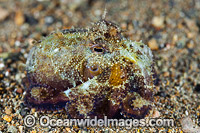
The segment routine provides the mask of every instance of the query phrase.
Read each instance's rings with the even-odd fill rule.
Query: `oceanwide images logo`
[[[98,119],[96,115],[94,118],[90,118],[88,117],[85,119],[52,119],[47,116],[43,116],[39,118],[37,122],[43,127],[51,126],[52,127],[69,127],[73,126],[86,127],[125,127],[126,129],[130,129],[134,127],[149,127],[147,126],[154,127],[173,127],[174,125],[174,120],[172,119],[108,119],[105,115],[103,119]],[[27,115],[24,119],[24,125],[27,127],[33,127],[36,123],[36,118],[32,115]]]

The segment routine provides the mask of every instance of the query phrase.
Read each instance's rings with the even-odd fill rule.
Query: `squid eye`
[[[94,51],[97,52],[103,52],[103,48],[98,48],[94,47]]]
[[[92,79],[94,77],[99,75],[100,73],[101,75],[102,70],[100,66],[98,64],[94,64],[90,66],[89,66],[84,69],[84,78],[87,82],[88,78]]]
[[[97,72],[99,70],[99,66],[97,65],[93,66],[90,67],[90,72]]]
[[[100,74],[101,73],[101,69],[99,65],[95,64],[91,66],[90,66],[88,70],[89,70],[88,73],[89,77],[91,78]]]
[[[104,48],[100,46],[96,46],[98,45],[94,46],[91,48],[92,51],[98,54],[103,54],[104,52]]]

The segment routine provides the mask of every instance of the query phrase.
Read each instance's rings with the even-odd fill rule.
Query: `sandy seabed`
[[[200,100],[200,9],[200,0],[189,1],[173,0],[150,0],[146,1],[132,0],[73,0],[54,0],[50,1],[46,0],[27,0],[21,1],[7,0],[1,0],[0,3],[0,101],[0,132],[66,132],[74,131],[83,132],[103,132],[124,132],[128,131],[139,132],[156,132],[160,131],[167,132],[200,132]],[[106,7],[107,11],[106,19],[114,22],[118,24],[124,32],[124,36],[133,40],[138,41],[142,40],[142,42],[148,45],[152,50],[154,55],[155,65],[159,83],[156,87],[155,102],[155,109],[154,116],[158,118],[173,118],[177,124],[173,127],[156,127],[134,128],[130,130],[123,128],[98,128],[58,127],[54,128],[46,127],[41,127],[38,122],[33,128],[25,127],[23,119],[27,114],[31,114],[37,117],[44,115],[54,118],[67,118],[65,111],[49,112],[39,112],[34,109],[27,108],[23,103],[23,99],[25,90],[20,80],[25,77],[25,72],[22,71],[23,65],[26,61],[30,49],[33,45],[32,40],[39,40],[54,31],[67,28],[78,27],[87,27],[101,18]]]

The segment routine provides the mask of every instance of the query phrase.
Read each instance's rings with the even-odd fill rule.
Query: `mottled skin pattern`
[[[153,74],[154,74],[152,54],[151,50],[144,44],[140,42],[134,42],[121,36],[121,31],[119,27],[113,23],[105,20],[100,20],[88,29],[73,29],[65,30],[53,33],[38,43],[31,49],[26,65],[27,74],[25,86],[26,88],[25,102],[29,107],[33,107],[39,110],[54,110],[62,108],[65,108],[68,115],[72,118],[84,118],[88,116],[93,117],[97,115],[99,119],[105,115],[111,118],[117,118],[121,117],[130,118],[143,118],[150,114],[153,106],[153,99],[154,89],[153,80],[154,82]]]

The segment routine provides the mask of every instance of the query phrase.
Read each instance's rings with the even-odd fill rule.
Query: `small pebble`
[[[37,131],[35,130],[33,130],[29,133],[37,133]]]
[[[190,132],[194,132],[199,133],[200,131],[200,127],[199,127],[195,125],[190,117],[186,117],[180,120],[180,121],[182,128],[182,129],[184,132],[188,132],[189,133]]]
[[[158,110],[154,110],[152,117],[154,118],[158,118],[160,116],[160,112]]]
[[[196,24],[195,20],[189,19],[187,19],[185,20],[186,24],[191,31],[198,31],[198,26]]]
[[[191,39],[195,37],[195,32],[188,32],[187,35],[187,37]]]
[[[8,115],[6,115],[2,118],[6,121],[9,122],[12,120],[12,117]]]
[[[49,25],[53,24],[54,20],[55,19],[51,16],[46,16],[45,19],[45,24],[49,26]]]
[[[0,74],[0,79],[1,79],[5,76],[3,74]]]
[[[15,41],[15,46],[18,47],[21,45],[20,41],[16,40],[18,41]]]
[[[22,108],[20,112],[20,113],[22,116],[26,116],[28,111],[30,110],[26,108]]]
[[[164,17],[160,16],[156,16],[154,17],[153,17],[152,21],[152,25],[156,28],[160,29],[164,27]]]
[[[68,128],[65,128],[67,132],[71,132],[71,129],[67,127]]]
[[[9,71],[6,71],[5,74],[6,77],[10,76],[9,75]]]
[[[23,128],[25,127],[22,126],[17,127],[19,128],[19,132],[22,133],[23,133]]]
[[[148,46],[149,46],[151,50],[158,50],[159,47],[156,40],[154,38],[152,39],[148,42]]]
[[[0,69],[3,69],[5,67],[4,63],[0,63]]]
[[[9,126],[8,128],[8,132],[15,133],[17,133],[17,128],[14,126]]]
[[[19,26],[23,24],[25,19],[22,11],[20,10],[18,10],[15,15],[15,24]]]
[[[34,108],[31,109],[31,114],[35,113],[36,109]]]
[[[12,113],[12,108],[8,107],[5,108],[5,113],[9,115]]]
[[[170,75],[169,72],[164,72],[163,76],[166,77],[168,77]]]
[[[0,22],[4,21],[9,15],[9,11],[6,9],[0,7]]]
[[[187,42],[187,48],[193,49],[194,47],[194,43],[193,42],[189,42],[188,44]]]
[[[186,109],[185,113],[187,117],[188,115],[188,111]]]
[[[16,92],[20,94],[24,93],[23,92],[23,89],[21,88],[17,88]]]
[[[123,23],[119,26],[124,30],[128,29],[127,28],[127,24],[125,23]]]

